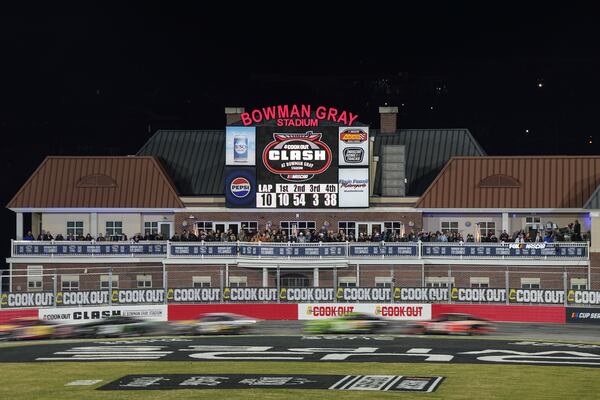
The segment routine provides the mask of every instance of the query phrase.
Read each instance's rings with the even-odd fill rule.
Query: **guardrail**
[[[12,240],[12,257],[154,257],[177,258],[238,258],[242,259],[279,258],[389,258],[394,259],[416,258],[485,259],[525,258],[538,259],[587,259],[589,255],[589,246],[587,242],[552,243],[475,243],[403,242],[352,242],[332,243],[328,242],[310,243],[230,242],[188,242],[154,241],[134,243],[128,242],[17,241]]]

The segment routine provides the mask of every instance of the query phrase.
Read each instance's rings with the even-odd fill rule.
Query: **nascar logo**
[[[358,129],[347,129],[340,133],[340,140],[346,143],[361,143],[367,141],[367,134],[365,131]]]
[[[250,182],[246,178],[242,177],[238,177],[232,180],[230,187],[230,190],[233,195],[238,198],[242,198],[247,197],[251,190]]]

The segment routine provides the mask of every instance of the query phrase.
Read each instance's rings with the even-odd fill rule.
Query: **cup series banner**
[[[311,120],[306,113],[301,121],[309,120],[310,125],[278,123],[272,125],[226,126],[226,165],[225,194],[227,207],[234,208],[360,208],[369,206],[369,127],[331,125],[319,126],[319,119]],[[334,119],[334,122],[348,122],[350,118]],[[289,117],[293,110],[293,106],[283,115]]]

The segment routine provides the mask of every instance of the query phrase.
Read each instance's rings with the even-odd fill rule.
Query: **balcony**
[[[19,241],[12,240],[12,258],[97,258],[101,259],[120,258],[216,259],[243,260],[274,259],[342,259],[346,260],[375,259],[401,260],[438,259],[458,260],[477,259],[587,260],[589,256],[589,246],[587,242],[538,243],[517,244],[513,243],[433,243],[429,242],[321,243],[294,243],[202,242],[183,242],[155,241],[134,243],[130,242],[83,242],[63,241],[59,242]]]

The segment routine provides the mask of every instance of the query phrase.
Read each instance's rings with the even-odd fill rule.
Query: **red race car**
[[[490,321],[467,314],[455,313],[446,313],[428,321],[421,321],[410,325],[407,329],[408,333],[417,334],[426,334],[430,333],[441,334],[464,334],[468,335],[481,334],[485,334],[496,330]]]

